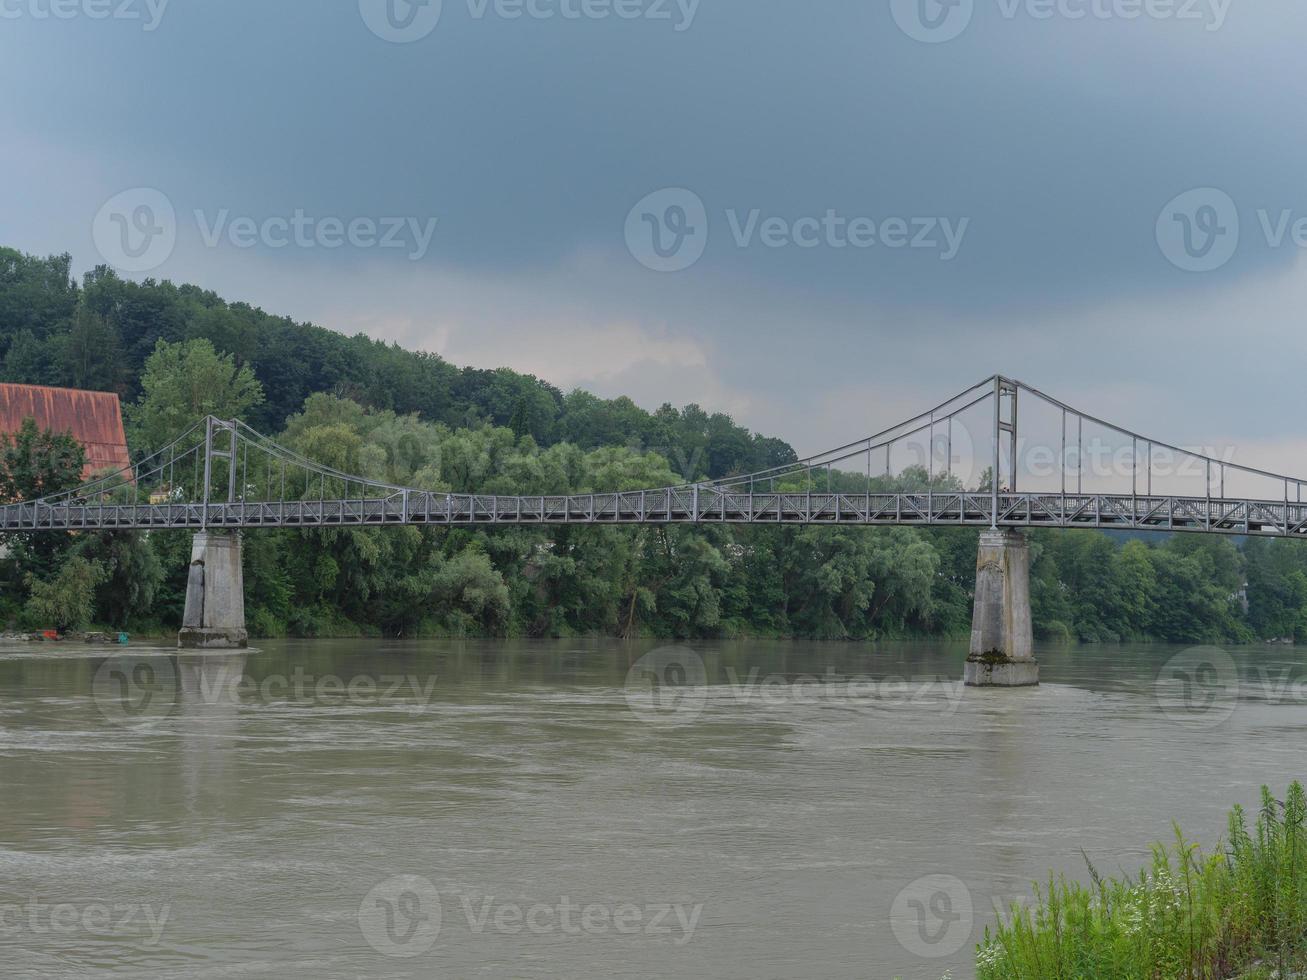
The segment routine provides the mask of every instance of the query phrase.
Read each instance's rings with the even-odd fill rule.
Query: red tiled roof
[[[33,417],[39,429],[60,433],[68,431],[86,448],[87,462],[83,476],[130,467],[119,399],[116,394],[40,386],[0,383],[0,432],[11,434],[18,432],[25,418]]]

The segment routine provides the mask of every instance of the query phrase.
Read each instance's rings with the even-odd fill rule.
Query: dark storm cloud
[[[612,2],[537,0],[532,6],[444,0],[436,26],[413,43],[386,43],[370,29],[357,1],[167,3],[155,28],[82,16],[62,21],[32,17],[28,0],[10,2],[23,15],[0,23],[8,90],[28,93],[0,109],[12,139],[10,176],[57,167],[69,180],[31,190],[48,208],[21,207],[6,239],[20,246],[63,240],[84,268],[96,261],[89,222],[109,195],[137,185],[164,190],[179,214],[177,255],[156,274],[189,277],[256,300],[275,295],[285,311],[347,326],[403,322],[406,342],[429,345],[452,313],[422,279],[437,272],[484,285],[482,332],[537,330],[519,304],[502,317],[495,303],[505,284],[537,294],[554,321],[584,306],[594,330],[613,322],[652,325],[701,349],[704,368],[762,423],[779,424],[762,406],[780,385],[876,390],[878,382],[927,375],[929,394],[999,369],[1094,395],[1086,371],[1134,390],[1168,390],[1161,406],[1192,398],[1194,382],[1211,387],[1230,361],[1212,358],[1224,326],[1187,312],[1227,308],[1219,297],[1248,296],[1251,282],[1292,282],[1299,250],[1284,219],[1307,213],[1301,167],[1307,135],[1296,123],[1305,89],[1297,47],[1307,15],[1290,0],[973,0],[959,36],[939,44],[914,38],[888,0],[637,2],[620,18]],[[440,219],[421,261],[344,249],[205,248],[193,212],[265,219],[301,211],[317,216]],[[708,232],[701,259],[680,272],[654,274],[632,260],[623,231],[633,204],[661,188],[688,188],[702,201]],[[1239,247],[1213,272],[1181,271],[1156,242],[1162,207],[1185,190],[1218,187],[1239,209]],[[1282,350],[1303,350],[1275,288],[1253,334]],[[325,273],[359,273],[335,308],[284,285]],[[1276,362],[1253,403],[1277,412],[1275,431],[1288,433]],[[1240,420],[1170,411],[1163,424],[1258,426],[1247,400]],[[423,309],[397,310],[406,282]],[[1167,350],[1164,376],[1146,360]],[[475,327],[462,311],[452,334]]]

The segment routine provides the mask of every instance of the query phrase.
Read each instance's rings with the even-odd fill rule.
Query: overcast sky
[[[696,401],[811,452],[851,440],[997,371],[1020,378],[1123,424],[1184,444],[1239,445],[1238,461],[1307,472],[1303,318],[1307,203],[1307,74],[1301,69],[1307,6],[1297,0],[744,0],[280,0],[0,0],[0,174],[7,189],[0,242],[37,253],[72,252],[79,273],[106,259],[130,274],[194,282],[285,315],[438,352],[459,364],[510,367],[649,406]]]

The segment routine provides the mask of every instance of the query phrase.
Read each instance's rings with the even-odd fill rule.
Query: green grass
[[[1101,878],[1090,865],[1091,884],[1087,886],[1060,878],[1037,890],[1034,907],[1013,906],[1006,922],[987,934],[977,953],[978,980],[1220,980],[1307,976],[1307,903],[1307,803],[1301,783],[1294,782],[1282,803],[1263,787],[1261,807],[1251,834],[1244,811],[1237,806],[1230,815],[1228,841],[1208,855],[1177,831],[1171,846],[1156,845],[1151,865],[1134,878]]]

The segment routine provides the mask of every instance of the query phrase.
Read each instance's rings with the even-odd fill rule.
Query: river
[[[49,644],[0,647],[0,976],[7,978],[603,978],[940,978],[973,976],[974,946],[1001,909],[1053,870],[1087,878],[1083,851],[1101,872],[1136,871],[1175,819],[1205,844],[1221,836],[1228,807],[1302,776],[1307,693],[1305,658],[1284,646],[1189,653],[1178,647],[1084,647],[1041,651],[1044,686],[1017,692],[960,688],[963,648],[949,644],[724,643],[654,651],[653,643],[270,641],[242,656],[184,657],[140,644],[123,651]]]

